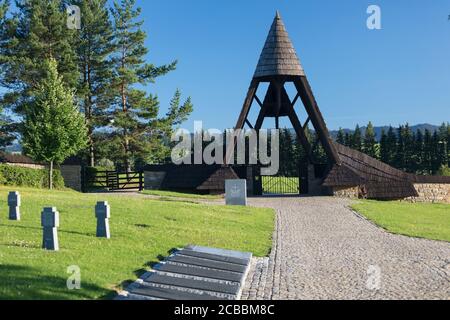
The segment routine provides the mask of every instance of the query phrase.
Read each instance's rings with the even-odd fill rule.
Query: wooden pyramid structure
[[[280,117],[288,117],[296,133],[299,140],[307,154],[309,164],[313,164],[312,147],[305,133],[306,126],[311,123],[326,153],[328,160],[328,167],[324,175],[319,178],[321,186],[333,190],[349,188],[358,188],[360,197],[379,199],[399,199],[419,196],[413,184],[418,183],[438,183],[450,184],[450,177],[431,177],[419,176],[403,172],[364,154],[333,142],[329,135],[328,130],[305,73],[287,32],[279,13],[277,12],[269,32],[237,122],[234,129],[242,129],[246,125],[253,129],[260,130],[265,118],[275,118],[275,125],[278,130]],[[295,111],[295,105],[300,98],[308,116],[302,124]],[[259,107],[259,114],[253,126],[248,118],[250,109],[255,100]],[[284,86],[289,82],[293,83],[297,91],[295,98],[291,101]],[[262,101],[256,94],[260,83],[269,83],[265,97]],[[308,184],[308,177],[301,176],[302,182]]]
[[[329,137],[329,133],[302,66],[290,39],[279,13],[277,12],[269,32],[240,114],[235,129],[242,129],[247,124],[251,129],[260,130],[265,118],[275,118],[276,129],[279,129],[279,117],[288,117],[300,141],[310,160],[312,161],[312,147],[305,134],[305,130],[308,124],[312,124],[327,155],[330,165],[341,163],[337,150]],[[309,117],[301,122],[295,111],[295,105],[300,98]],[[260,108],[258,117],[253,126],[248,117],[250,108],[255,100]],[[256,94],[260,83],[269,83],[268,89],[263,102]],[[295,98],[291,101],[284,86],[289,82],[293,83],[297,91]]]

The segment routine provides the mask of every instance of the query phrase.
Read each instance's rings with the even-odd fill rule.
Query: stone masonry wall
[[[359,187],[347,187],[337,188],[333,188],[332,191],[333,196],[344,198],[358,198],[359,196]]]
[[[416,190],[419,195],[418,197],[412,197],[405,200],[413,202],[420,202],[443,203],[450,203],[450,184],[413,184]]]
[[[33,169],[44,169],[47,167],[44,165],[38,164],[20,163],[6,163],[6,165],[18,167],[28,168]]]

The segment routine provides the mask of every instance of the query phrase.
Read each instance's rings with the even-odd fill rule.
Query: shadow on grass
[[[0,300],[47,300],[86,299],[92,299],[95,297],[100,297],[106,299],[113,297],[115,293],[91,283],[86,283],[81,278],[81,289],[77,290],[69,290],[67,287],[67,278],[55,276],[46,275],[44,270],[17,265],[7,265],[4,264],[0,266]]]
[[[64,228],[58,228],[58,233],[64,233],[77,235],[84,236],[90,236],[88,237],[96,236],[96,233],[94,229],[94,231],[85,233],[81,232],[65,230]],[[42,231],[44,229],[41,227],[24,226],[20,225],[12,225],[0,224],[0,227],[4,227],[21,229],[25,229],[38,230]]]
[[[150,261],[144,263],[143,268],[138,269],[133,271],[134,275],[138,278],[139,278],[149,271],[149,269],[154,269],[155,266],[159,264],[163,261],[167,259],[167,257],[176,251],[180,250],[176,248],[171,249],[167,251],[167,256],[165,256],[161,254],[157,254],[156,259],[158,260]],[[120,288],[125,289],[135,281],[131,279],[127,279],[127,280],[122,281],[119,286]],[[110,298],[109,296],[105,296],[106,299]]]

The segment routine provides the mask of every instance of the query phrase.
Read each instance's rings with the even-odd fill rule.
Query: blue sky
[[[426,123],[439,124],[444,121],[450,121],[450,6],[450,0],[417,1],[413,0],[380,1],[348,0],[344,1],[268,0],[223,1],[193,0],[188,1],[138,0],[137,4],[143,8],[145,23],[144,28],[148,33],[149,61],[156,64],[168,63],[173,59],[179,59],[178,69],[149,87],[149,91],[157,93],[161,101],[161,112],[165,110],[175,89],[180,88],[184,94],[192,97],[195,110],[185,127],[192,130],[194,120],[202,120],[207,128],[225,128],[234,126],[276,10],[279,10],[305,70],[329,128],[354,127],[356,123],[365,124],[370,120],[376,125],[396,125],[407,122],[411,124]],[[380,5],[382,15],[382,30],[368,30],[366,26],[367,8],[371,4]]]
[[[240,0],[219,1],[215,0],[137,0],[137,5],[143,9],[144,28],[148,35],[146,43],[149,49],[148,61],[157,65],[171,62],[176,58],[179,62],[177,70],[157,80],[156,84],[149,84],[147,91],[158,94],[161,104],[161,115],[165,112],[175,89],[179,88],[185,97],[191,96],[194,106],[194,112],[184,127],[192,132],[194,119],[203,121],[204,127],[221,129],[233,127],[238,116],[261,51],[276,10],[279,10],[305,70],[329,129],[352,128],[357,124],[364,125],[370,120],[376,125],[398,125],[408,122],[412,124],[426,123],[439,124],[450,119],[450,0],[370,0]],[[381,7],[382,30],[368,30],[366,26],[367,8],[371,3]],[[250,114],[250,121],[255,121],[259,107],[255,106]],[[302,121],[306,116],[299,102],[296,107]],[[273,122],[266,121],[263,127],[273,127]],[[281,121],[281,125],[290,127],[289,121]],[[259,92],[257,96],[264,99],[264,92]]]

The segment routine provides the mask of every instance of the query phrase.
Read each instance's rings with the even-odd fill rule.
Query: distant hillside
[[[420,130],[423,132],[426,128],[427,129],[432,133],[440,128],[436,125],[426,124],[419,124],[417,125],[410,126],[411,130],[415,133]],[[381,135],[383,128],[386,132],[389,128],[389,126],[380,126],[378,127],[374,127],[375,134],[378,141],[381,139]],[[338,130],[331,130],[330,132],[331,138],[335,139],[338,133]],[[351,133],[355,130],[353,129],[343,129],[345,133]],[[364,136],[366,128],[365,126],[361,127],[361,131],[363,136]],[[295,134],[294,128],[289,130],[294,134]],[[394,127],[395,131],[398,127]]]
[[[14,143],[14,144],[10,146],[5,148],[5,151],[8,153],[18,153],[22,152],[22,148],[20,144],[18,143]]]
[[[432,133],[440,128],[439,127],[439,126],[428,124],[417,124],[419,125],[410,126],[411,130],[415,133],[419,130],[423,132],[426,128],[427,129]],[[381,139],[381,135],[383,128],[386,132],[389,128],[389,126],[382,126],[378,127],[374,127],[375,134],[378,141]],[[330,135],[334,138],[336,138],[338,131],[339,130],[332,130],[334,131],[330,131]],[[360,128],[363,136],[365,133],[366,127],[365,126]],[[349,132],[351,133],[355,130],[351,129],[344,129],[344,132]],[[396,129],[396,127],[393,128]]]

